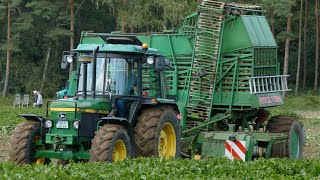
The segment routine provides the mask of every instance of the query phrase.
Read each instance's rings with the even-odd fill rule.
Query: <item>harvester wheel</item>
[[[69,161],[67,160],[62,159],[58,159],[56,163],[58,164],[56,165],[65,165],[69,164]]]
[[[267,124],[267,128],[268,132],[275,133],[284,133],[288,135],[287,141],[284,143],[274,144],[272,148],[272,157],[287,157],[291,159],[300,159],[302,158],[303,146],[303,138],[302,129],[300,125],[294,118],[287,116],[283,116],[279,115],[281,116],[275,116],[270,119]]]
[[[101,127],[97,132],[96,130],[96,134],[92,142],[92,146],[90,150],[90,162],[99,161],[115,162],[124,160],[125,159],[131,155],[131,151],[130,140],[127,131],[123,126],[115,124],[105,124],[105,125]]]
[[[35,144],[40,141],[41,138],[40,133],[40,122],[34,121],[26,121],[17,125],[15,129],[14,129],[9,141],[9,160],[15,162],[19,164],[31,164],[42,165],[50,163],[50,159],[48,158],[39,158],[35,159],[31,157],[35,154],[35,149],[45,149],[45,147],[40,145],[40,146]]]
[[[166,106],[159,106],[161,107],[156,107],[145,109],[137,119],[137,123],[134,129],[135,133],[135,139],[137,151],[136,151],[138,156],[151,156],[169,158],[176,158],[180,157],[181,151],[181,135],[179,123],[176,116],[177,113],[171,108]]]

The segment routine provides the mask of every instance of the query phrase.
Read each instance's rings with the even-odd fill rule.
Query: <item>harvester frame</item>
[[[38,131],[30,131],[35,137],[27,135],[37,148],[28,149],[32,155],[24,154],[24,159],[17,160],[14,152],[10,158],[18,163],[45,162],[49,157],[65,160],[117,161],[134,156],[152,156],[170,158],[182,156],[191,157],[193,151],[204,157],[224,157],[248,161],[258,158],[285,157],[296,159],[302,158],[302,154],[305,135],[303,125],[293,118],[279,115],[269,118],[269,113],[265,108],[284,104],[281,92],[288,91],[287,76],[280,74],[280,67],[277,57],[277,45],[261,9],[257,6],[247,6],[231,3],[224,3],[211,0],[203,0],[197,11],[186,18],[182,27],[170,33],[146,33],[132,34],[83,32],[79,46],[70,55],[79,62],[73,78],[70,83],[78,87],[73,98],[56,100],[47,106],[47,117],[40,117],[36,115],[21,115],[31,122],[19,125],[14,132],[11,141],[13,152],[20,147],[14,139],[22,132],[28,131],[20,127],[27,124]],[[133,53],[138,54],[141,60],[136,64],[139,81],[138,96],[115,95],[109,91],[96,95],[98,85],[111,89],[112,84],[106,85],[112,80],[96,82],[97,66],[97,57],[99,53],[124,55]],[[119,100],[132,101],[125,116],[119,116]],[[55,128],[60,121],[75,126],[81,129],[61,129]],[[92,82],[87,95],[87,70],[87,66],[93,67],[91,74]],[[127,66],[123,66],[120,73],[128,73]],[[93,60],[87,61],[84,57],[89,53]],[[109,72],[106,64],[104,72]],[[79,54],[74,58],[75,51]]]

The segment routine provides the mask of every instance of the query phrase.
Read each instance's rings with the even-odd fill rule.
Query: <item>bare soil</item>
[[[307,129],[307,142],[304,149],[303,156],[306,159],[311,159],[320,158],[320,140],[319,135],[320,131],[320,127],[315,127],[317,128],[311,128]]]
[[[7,161],[8,159],[8,142],[9,136],[7,135],[0,135],[0,162]]]
[[[304,147],[303,157],[306,159],[311,159],[320,158],[320,112],[304,111],[306,112],[295,112],[305,118],[305,119],[301,121],[303,122],[306,129],[306,140],[307,138],[305,149]]]

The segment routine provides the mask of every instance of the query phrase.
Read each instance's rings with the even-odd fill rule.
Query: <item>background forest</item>
[[[194,0],[80,0],[0,0],[0,88],[3,97],[17,93],[31,93],[33,89],[41,90],[45,97],[53,97],[55,92],[61,89],[68,78],[69,71],[60,69],[61,56],[63,51],[73,49],[78,43],[82,31],[107,32],[117,31],[128,32],[157,32],[179,27],[185,16],[196,10],[199,1]],[[233,0],[234,2],[261,5],[264,10],[279,47],[278,57],[284,74],[290,74],[289,82],[293,92],[300,93],[310,89],[318,92],[318,39],[319,35],[318,26],[318,0]]]

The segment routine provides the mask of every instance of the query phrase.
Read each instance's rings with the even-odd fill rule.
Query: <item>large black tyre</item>
[[[181,151],[181,133],[179,123],[177,118],[176,113],[171,107],[167,106],[159,106],[161,107],[156,107],[145,109],[137,119],[137,123],[134,129],[135,133],[134,138],[135,136],[136,150],[137,156],[148,156],[171,158],[176,158],[180,157]]]
[[[69,161],[67,160],[62,159],[58,159],[56,163],[58,164],[56,165],[65,165],[69,164]]]
[[[288,137],[286,142],[284,143],[274,144],[272,147],[271,157],[281,157],[279,158],[286,157],[292,159],[300,159],[302,158],[303,150],[303,136],[302,129],[299,123],[293,118],[292,117],[279,115],[280,116],[275,116],[270,119],[267,124],[266,129],[271,133],[284,133],[289,136]]]
[[[40,122],[34,121],[26,121],[17,125],[15,129],[14,129],[9,141],[9,160],[15,162],[19,164],[47,164],[51,161],[50,160],[49,158],[41,158],[35,159],[31,157],[35,154],[35,149],[45,149],[45,147],[43,146],[36,146],[36,142],[37,142],[41,139],[40,132]]]
[[[131,156],[131,152],[132,152],[130,143],[130,139],[128,135],[127,131],[123,126],[115,124],[106,124],[100,128],[96,133],[94,138],[92,141],[92,145],[90,151],[90,157],[89,161],[91,162],[98,161],[102,162],[103,161],[111,162],[115,162],[123,160]]]

